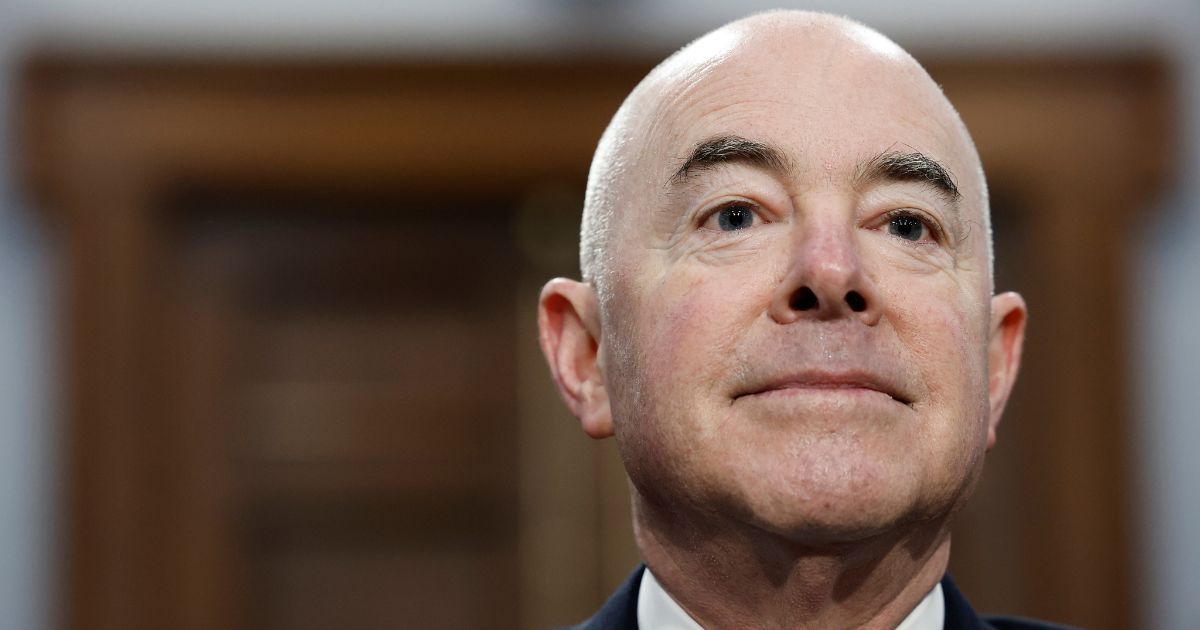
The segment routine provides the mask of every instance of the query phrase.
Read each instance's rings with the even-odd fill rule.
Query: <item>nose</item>
[[[881,295],[873,279],[865,272],[861,252],[852,227],[839,225],[821,227],[811,226],[793,241],[789,268],[783,280],[775,290],[769,310],[772,319],[781,324],[788,324],[803,319],[825,321],[846,318],[855,318],[868,325],[876,325],[882,313]]]

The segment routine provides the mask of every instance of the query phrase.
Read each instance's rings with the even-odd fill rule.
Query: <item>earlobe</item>
[[[991,297],[991,310],[990,337],[988,349],[988,390],[990,411],[987,448],[991,450],[996,440],[996,431],[1018,372],[1022,353],[1027,313],[1025,302],[1019,294],[1011,291]]]
[[[579,420],[583,429],[590,436],[597,439],[613,436],[613,427],[600,356],[600,322],[597,296],[592,285],[564,278],[555,278],[547,283],[541,292],[538,319],[540,344],[560,394],[570,410]]]

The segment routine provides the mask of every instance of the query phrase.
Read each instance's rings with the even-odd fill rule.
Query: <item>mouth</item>
[[[754,385],[734,395],[733,401],[748,397],[762,397],[829,393],[848,395],[884,395],[893,401],[912,408],[914,400],[903,392],[902,388],[892,380],[880,375],[861,371],[838,372],[808,371],[767,380],[763,383]]]

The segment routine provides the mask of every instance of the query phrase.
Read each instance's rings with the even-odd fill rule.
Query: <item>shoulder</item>
[[[642,577],[644,570],[644,565],[639,565],[601,608],[588,620],[564,630],[637,630],[637,601]]]
[[[985,616],[983,619],[987,627],[996,630],[1076,630],[1074,627],[1017,617],[1003,616]]]
[[[944,630],[1072,630],[1073,627],[1010,616],[977,616],[965,597],[957,587],[950,575],[946,573],[941,582],[945,604],[945,613]]]

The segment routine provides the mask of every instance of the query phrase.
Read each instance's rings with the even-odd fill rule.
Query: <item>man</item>
[[[696,40],[651,71],[620,108],[600,142],[589,177],[581,241],[582,282],[554,278],[542,291],[539,316],[542,347],[563,398],[591,438],[615,437],[631,483],[635,536],[646,563],[583,628],[981,628],[1050,627],[1032,622],[980,621],[945,575],[950,549],[950,522],[978,479],[1018,369],[1027,310],[1016,293],[993,294],[987,191],[979,158],[957,113],[917,62],[883,35],[844,18],[801,12],[770,12],[735,22]]]

